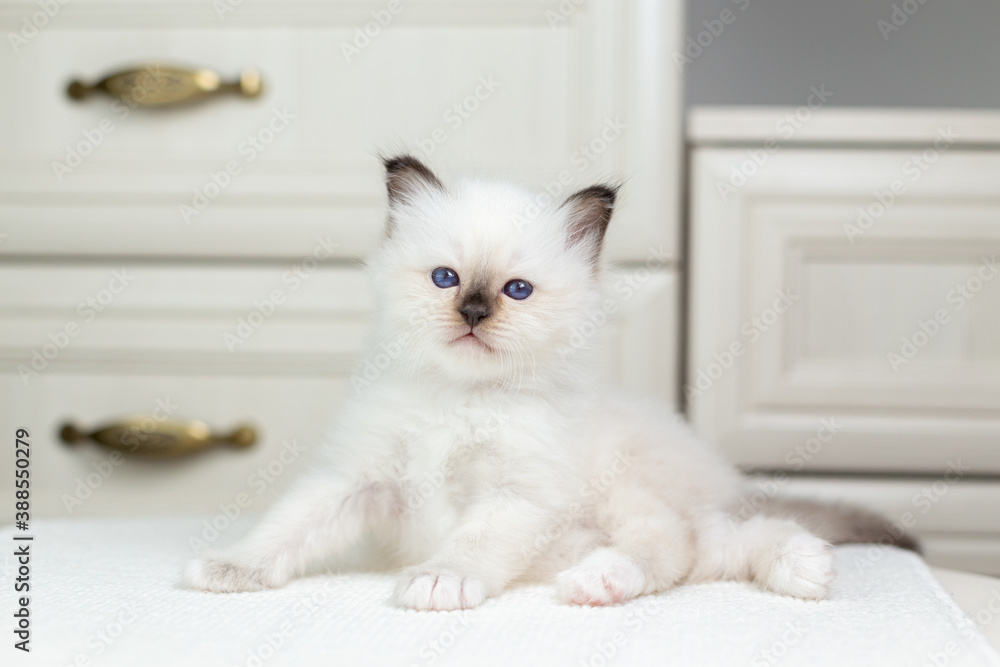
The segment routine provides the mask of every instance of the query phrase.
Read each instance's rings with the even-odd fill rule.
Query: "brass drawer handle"
[[[259,73],[252,69],[244,70],[237,81],[223,82],[218,74],[208,69],[190,69],[154,63],[114,73],[95,83],[89,85],[77,80],[70,83],[67,90],[69,97],[80,102],[96,92],[102,92],[121,100],[131,107],[139,106],[152,107],[186,104],[211,96],[222,94],[235,94],[250,98],[256,97],[261,93],[263,86]]]
[[[239,448],[247,448],[257,441],[257,433],[252,426],[240,425],[227,435],[214,435],[204,422],[194,421],[185,423],[167,420],[162,421],[149,417],[134,417],[96,429],[88,433],[82,431],[70,422],[61,427],[60,436],[67,445],[89,439],[105,447],[132,455],[150,458],[164,458],[190,454],[219,445],[228,445]]]

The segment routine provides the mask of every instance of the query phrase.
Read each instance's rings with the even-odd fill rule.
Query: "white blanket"
[[[914,554],[891,548],[853,546],[836,549],[837,575],[829,601],[805,602],[765,593],[743,584],[728,583],[688,586],[612,608],[581,608],[556,604],[551,588],[538,586],[516,589],[473,610],[447,613],[403,611],[387,602],[394,582],[391,576],[363,574],[313,576],[271,592],[218,595],[183,590],[179,585],[182,566],[194,555],[188,539],[202,531],[202,521],[189,519],[34,521],[31,527],[31,654],[15,650],[12,632],[5,629],[0,664],[152,667],[162,665],[227,667],[413,665],[599,667],[610,665],[772,666],[1000,665],[1000,658]],[[17,568],[11,547],[3,546],[7,628],[14,608],[13,581]],[[217,544],[229,543],[247,529],[242,521],[219,536]],[[4,545],[15,545],[10,528],[0,531]]]

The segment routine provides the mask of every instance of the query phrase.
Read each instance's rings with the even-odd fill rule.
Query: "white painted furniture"
[[[975,112],[824,109],[698,108],[690,113],[691,168],[689,342],[684,393],[695,428],[745,468],[764,471],[762,487],[823,491],[825,495],[867,501],[925,537],[932,563],[1000,574],[1000,526],[994,509],[1000,505],[1000,301],[1000,115]],[[796,473],[822,473],[826,478],[783,478]]]
[[[379,360],[367,337],[373,304],[360,263],[382,236],[385,192],[377,152],[415,151],[447,180],[463,173],[510,176],[538,188],[540,206],[604,177],[625,176],[629,181],[607,243],[620,280],[629,275],[637,287],[617,296],[621,310],[606,332],[611,338],[613,370],[626,385],[672,404],[676,401],[681,118],[680,75],[668,59],[683,34],[679,0],[597,0],[580,3],[433,0],[397,3],[277,1],[73,0],[0,64],[6,93],[0,100],[0,428],[4,438],[25,426],[33,433],[33,516],[244,512],[265,508],[317,444],[361,364]],[[64,92],[71,79],[95,80],[127,65],[152,61],[210,67],[228,79],[253,66],[263,77],[264,92],[258,99],[219,98],[185,108],[146,110],[96,97],[75,103]],[[56,437],[64,422],[91,429],[131,415],[202,421],[221,433],[250,422],[262,437],[249,451],[222,449],[170,462],[119,460],[88,442],[68,447]],[[40,7],[17,0],[0,4],[0,27],[18,34]],[[12,497],[11,457],[0,462],[0,495]],[[0,516],[13,519],[13,506],[4,502]]]

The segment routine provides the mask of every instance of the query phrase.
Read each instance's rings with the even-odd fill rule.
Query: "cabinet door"
[[[679,0],[593,0],[588,2],[409,0],[387,2],[270,0],[240,3],[173,0],[76,1],[58,4],[56,15],[37,31],[25,28],[40,9],[34,2],[7,2],[0,6],[0,28],[19,37],[15,56],[0,63],[6,93],[0,101],[0,221],[5,226],[2,253],[290,256],[317,235],[333,235],[342,257],[364,257],[381,235],[384,190],[377,153],[415,152],[447,177],[471,173],[513,177],[539,189],[542,207],[601,178],[629,179],[608,247],[614,259],[643,261],[651,244],[677,259],[680,74],[669,60],[682,32]],[[219,98],[181,108],[146,109],[136,106],[143,94],[122,104],[95,94],[81,103],[66,96],[67,83],[76,78],[91,82],[125,67],[136,67],[140,82],[157,81],[155,62],[209,68],[229,80],[250,66],[260,71],[264,91],[257,99]]]
[[[750,159],[746,150],[705,148],[694,155],[690,352],[685,391],[697,429],[746,467],[818,470],[910,471],[938,474],[959,460],[977,474],[995,474],[1000,471],[1000,205],[997,186],[1000,155],[991,152],[925,148],[886,150],[786,149],[775,154],[736,187],[725,187]]]

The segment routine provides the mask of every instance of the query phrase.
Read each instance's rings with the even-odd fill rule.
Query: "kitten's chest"
[[[410,509],[431,513],[444,531],[457,517],[463,508],[489,489],[491,481],[504,466],[503,448],[500,443],[506,430],[506,417],[503,411],[469,401],[461,401],[439,410],[414,410],[402,421],[398,435],[406,450],[406,463],[401,486],[405,502]]]
[[[437,465],[447,475],[494,452],[497,444],[507,433],[509,422],[508,416],[502,408],[488,405],[474,399],[465,399],[427,409],[414,410],[401,425],[400,439],[407,444],[411,458],[425,464]]]

